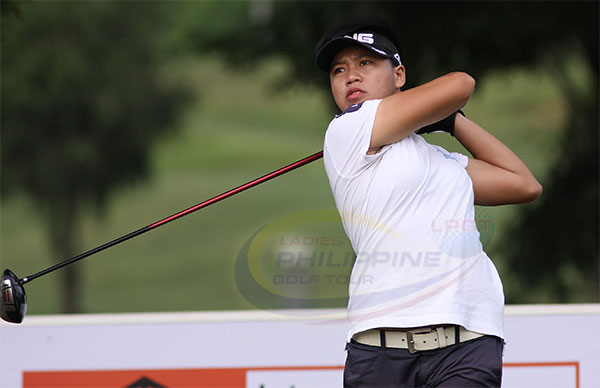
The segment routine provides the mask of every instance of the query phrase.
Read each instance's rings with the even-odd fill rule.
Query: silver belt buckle
[[[406,332],[407,336],[407,341],[408,349],[409,353],[413,354],[417,352],[415,348],[415,346],[414,335],[430,333],[433,330],[430,328],[420,328],[418,329],[409,330]]]

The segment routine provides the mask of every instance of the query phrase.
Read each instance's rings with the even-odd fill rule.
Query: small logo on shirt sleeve
[[[435,148],[436,150],[441,153],[444,157],[444,158],[453,160],[459,163],[459,161],[452,155],[448,153],[441,150],[440,148],[436,147]]]
[[[349,107],[343,112],[340,114],[336,116],[336,118],[340,117],[343,115],[347,113],[351,113],[359,110],[362,106],[363,102],[356,104],[354,104]]]

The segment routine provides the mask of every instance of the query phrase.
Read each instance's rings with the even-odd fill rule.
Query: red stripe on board
[[[503,366],[506,367],[561,367],[565,366],[570,367],[575,367],[575,387],[580,388],[580,361],[573,361],[571,362],[522,362],[504,363]]]
[[[182,388],[186,387],[193,388],[246,388],[246,368],[231,368],[229,369],[188,369],[154,370],[90,371],[64,371],[42,372],[23,372],[23,388],[121,388],[129,386],[143,379],[149,380],[161,386],[172,388],[177,387]]]
[[[344,366],[280,366],[276,367],[219,368],[196,369],[142,370],[117,370],[95,371],[55,371],[37,372],[33,371],[23,372],[23,388],[73,388],[77,387],[84,388],[121,388],[132,384],[144,378],[158,384],[172,388],[176,387],[215,388],[246,388],[246,374],[251,371],[292,371],[343,370]],[[576,387],[580,388],[580,362],[514,362],[504,363],[503,367],[574,367],[576,376]]]
[[[343,366],[298,366],[296,367],[264,367],[230,368],[186,369],[154,370],[122,370],[90,371],[47,371],[43,372],[27,371],[23,373],[23,388],[119,388],[128,386],[144,378],[160,385],[172,388],[176,387],[213,388],[246,388],[246,376],[249,371],[294,371],[343,370]]]

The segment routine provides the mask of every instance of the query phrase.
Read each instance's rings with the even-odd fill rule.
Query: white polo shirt
[[[408,328],[440,324],[457,324],[476,332],[503,337],[503,319],[504,299],[502,285],[495,266],[482,249],[474,215],[474,196],[471,179],[465,171],[469,159],[461,154],[448,152],[442,148],[428,143],[419,135],[413,134],[398,142],[385,146],[377,155],[367,155],[375,116],[380,100],[371,100],[351,107],[329,124],[324,143],[324,163],[336,204],[346,231],[357,257],[352,271],[349,289],[348,315],[350,323],[349,340],[355,333],[378,327]]]

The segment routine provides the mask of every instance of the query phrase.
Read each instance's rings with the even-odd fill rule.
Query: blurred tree
[[[598,197],[598,100],[599,36],[598,25],[599,3],[586,1],[446,2],[371,1],[367,2],[322,2],[318,1],[286,2],[253,1],[229,4],[228,12],[236,16],[214,35],[214,23],[187,24],[181,37],[187,37],[189,45],[200,51],[212,50],[221,54],[231,66],[236,68],[255,65],[268,56],[279,55],[290,60],[292,70],[281,81],[281,85],[315,83],[328,89],[328,78],[317,71],[314,65],[314,46],[326,28],[338,21],[359,16],[382,17],[391,22],[400,40],[403,61],[407,68],[409,88],[446,72],[463,69],[480,80],[487,72],[541,64],[551,69],[569,104],[570,110],[560,164],[555,168],[542,197],[531,206],[526,206],[522,216],[504,244],[507,248],[512,275],[519,284],[507,291],[507,300],[512,303],[531,302],[599,301],[599,296]],[[582,57],[584,70],[591,75],[582,92],[573,87],[564,58]],[[186,11],[188,19],[194,19],[195,10],[191,8]]]
[[[24,193],[30,197],[45,220],[51,248],[57,259],[63,260],[77,253],[78,221],[84,206],[91,203],[100,211],[110,195],[116,189],[148,175],[149,151],[159,137],[171,128],[178,104],[186,98],[182,90],[165,82],[159,71],[161,62],[158,37],[165,26],[162,3],[110,2],[3,2],[1,34],[2,53],[1,118],[2,133],[1,152],[2,173],[1,186],[3,195]],[[62,304],[64,313],[78,311],[76,266],[68,266],[62,273],[65,277]]]
[[[4,0],[0,2],[0,13],[3,15],[13,15],[20,16],[19,8],[17,6],[13,0]]]
[[[507,235],[504,246],[508,253],[509,264],[513,280],[506,296],[508,302],[521,303],[549,302],[553,303],[600,302],[599,216],[598,205],[600,201],[599,190],[600,162],[598,148],[600,143],[598,113],[598,77],[596,72],[589,80],[584,77],[584,83],[597,86],[593,88],[577,88],[575,78],[580,78],[582,74],[572,74],[564,60],[558,60],[556,68],[563,84],[562,90],[567,94],[570,109],[568,122],[561,138],[561,157],[552,168],[552,173],[537,206],[526,207]]]

